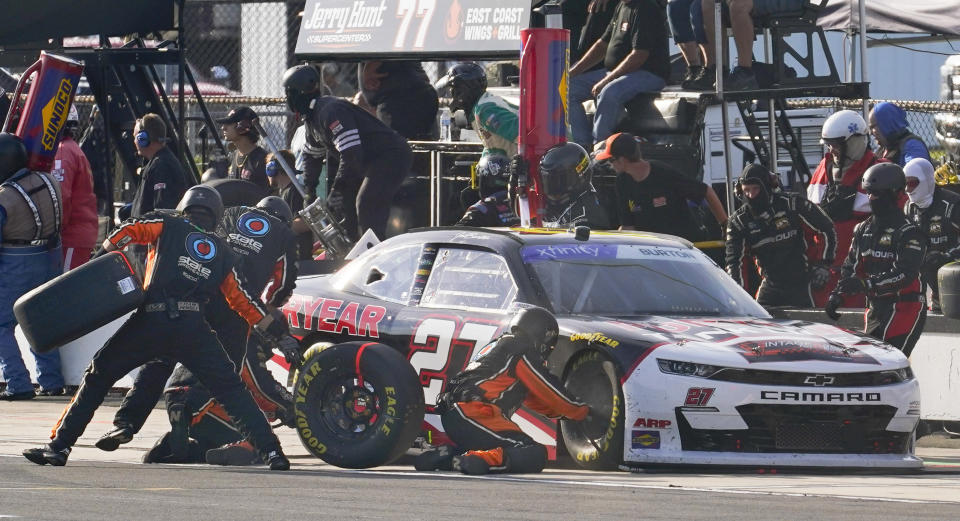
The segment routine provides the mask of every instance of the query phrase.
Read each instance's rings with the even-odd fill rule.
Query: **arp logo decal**
[[[659,449],[661,442],[660,432],[656,431],[637,430],[633,430],[631,437],[631,446],[635,449]]]
[[[252,212],[247,212],[240,216],[237,222],[238,230],[245,235],[256,237],[261,237],[267,234],[270,229],[270,224],[268,220],[262,216]]]
[[[669,428],[673,423],[669,420],[664,420],[652,418],[638,418],[635,422],[633,426],[635,428],[661,429],[665,429]]]
[[[187,235],[185,247],[189,256],[194,260],[198,262],[205,263],[210,261],[216,257],[217,251],[217,245],[212,239],[201,233],[193,232]]]

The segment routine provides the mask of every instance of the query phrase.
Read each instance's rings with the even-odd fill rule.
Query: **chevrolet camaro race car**
[[[767,466],[910,468],[923,465],[914,455],[914,433],[920,415],[919,388],[906,358],[897,349],[861,334],[820,323],[774,319],[709,258],[686,241],[668,236],[623,232],[594,232],[586,238],[564,230],[436,228],[412,231],[380,243],[331,275],[301,276],[294,294],[283,310],[307,353],[294,383],[297,430],[306,448],[327,462],[346,467],[369,467],[393,461],[419,438],[432,445],[447,442],[433,406],[451,378],[466,367],[474,353],[503,333],[515,311],[534,304],[553,311],[560,325],[560,340],[549,361],[550,370],[607,422],[554,421],[522,408],[512,419],[553,453],[562,446],[580,466],[590,469],[631,469],[660,464]]]

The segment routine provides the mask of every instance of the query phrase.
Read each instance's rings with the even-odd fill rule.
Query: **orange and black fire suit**
[[[857,277],[865,280],[867,285],[866,295],[867,303],[864,333],[900,348],[908,357],[922,332],[926,317],[926,306],[919,275],[926,249],[926,238],[918,227],[901,214],[894,214],[881,221],[875,214],[855,227],[851,248],[841,268],[841,279]]]
[[[445,432],[461,452],[482,457],[489,464],[491,472],[540,472],[546,463],[546,449],[521,430],[510,418],[521,406],[550,417],[564,417],[580,421],[589,413],[589,407],[570,396],[559,381],[548,372],[545,361],[532,344],[517,336],[507,334],[498,339],[493,346],[481,350],[477,358],[468,365],[467,369],[450,382],[449,390],[440,396],[438,408]]]
[[[240,272],[254,295],[266,294],[266,303],[270,306],[281,308],[293,291],[297,274],[296,239],[289,226],[259,209],[240,206],[226,209],[218,230],[238,259]],[[190,436],[200,443],[202,449],[217,447],[240,439],[240,434],[224,410],[188,368],[182,366],[174,370],[176,363],[169,359],[156,359],[144,365],[115,415],[114,424],[138,433],[163,392],[168,379],[173,375],[166,397],[168,409],[172,403],[186,403],[186,410],[191,411]],[[248,323],[222,298],[214,298],[206,305],[205,317],[260,408],[270,421],[284,417],[292,411],[292,397],[283,385],[275,381],[265,363],[271,356],[270,348],[262,345],[257,335],[251,335]]]
[[[149,245],[144,283],[146,300],[95,355],[72,402],[54,429],[50,448],[60,450],[74,445],[113,384],[133,369],[155,359],[167,359],[181,363],[193,372],[230,414],[237,426],[261,454],[280,449],[280,445],[269,424],[227,357],[220,343],[204,317],[205,303],[211,299],[222,298],[251,325],[263,319],[267,312],[265,307],[250,291],[238,269],[236,256],[222,239],[198,227],[176,212],[158,211],[125,222],[107,238],[118,249],[131,244]]]

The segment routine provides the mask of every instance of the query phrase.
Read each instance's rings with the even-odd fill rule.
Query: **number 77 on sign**
[[[424,43],[430,23],[436,9],[436,0],[398,0],[397,5],[396,17],[401,19],[394,42],[394,49],[403,49],[407,48],[405,44],[407,40],[407,33],[415,17],[420,19],[416,34],[412,48],[421,49],[424,47]]]

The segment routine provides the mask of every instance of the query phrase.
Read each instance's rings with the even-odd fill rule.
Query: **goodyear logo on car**
[[[600,343],[608,346],[614,348],[618,346],[619,342],[604,335],[598,332],[592,333],[576,333],[570,336],[570,342],[582,341],[586,341],[589,343]]]
[[[41,142],[44,150],[52,151],[57,142],[57,137],[65,122],[69,107],[70,98],[75,87],[69,78],[62,78],[55,94],[44,107],[41,112],[45,123]]]
[[[637,449],[659,449],[660,447],[661,440],[659,431],[633,430],[631,438],[632,442],[632,448]]]

